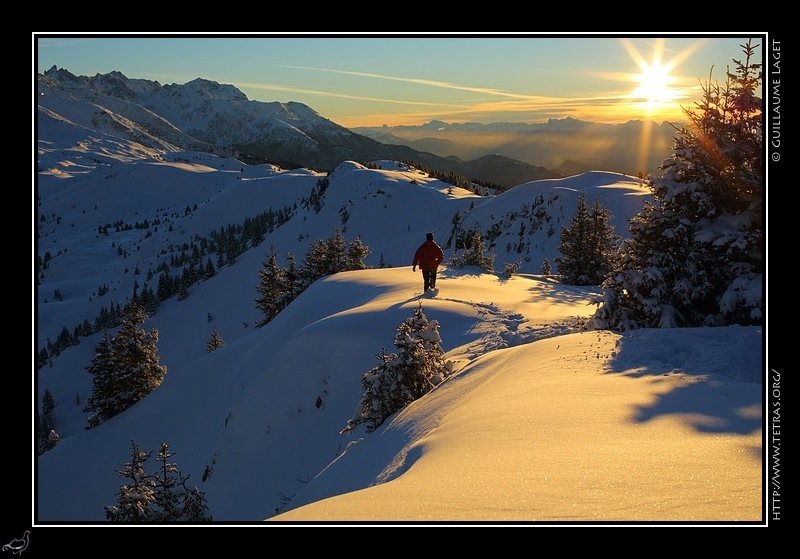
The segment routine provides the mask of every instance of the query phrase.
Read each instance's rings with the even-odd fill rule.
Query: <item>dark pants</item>
[[[423,270],[422,272],[424,283],[424,290],[431,289],[435,288],[436,278],[436,270],[431,271],[427,271]]]

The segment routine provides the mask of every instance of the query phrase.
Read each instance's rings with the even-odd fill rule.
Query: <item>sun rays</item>
[[[638,85],[627,95],[628,102],[639,111],[644,111],[647,115],[662,114],[675,114],[682,111],[679,103],[691,98],[692,83],[686,78],[674,75],[675,69],[702,45],[702,40],[695,41],[688,47],[674,55],[669,60],[665,60],[665,38],[655,38],[649,62],[639,51],[628,38],[622,38],[620,42],[639,69],[639,73],[624,74],[624,79]]]

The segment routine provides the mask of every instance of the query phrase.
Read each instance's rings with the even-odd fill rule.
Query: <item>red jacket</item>
[[[419,266],[422,271],[436,271],[440,263],[443,261],[444,257],[441,247],[433,240],[426,240],[417,250],[415,253],[412,266]]]

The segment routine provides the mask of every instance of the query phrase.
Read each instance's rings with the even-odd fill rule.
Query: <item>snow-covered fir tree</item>
[[[162,441],[157,458],[159,468],[154,477],[154,499],[152,503],[153,512],[152,519],[158,521],[165,521],[178,520],[181,515],[181,498],[179,492],[177,464],[168,461],[173,454],[169,450],[169,444]]]
[[[87,429],[95,427],[104,421],[122,412],[149,394],[161,384],[166,373],[166,367],[161,365],[157,347],[158,331],[153,329],[149,332],[139,327],[147,318],[142,307],[132,302],[125,311],[120,328],[116,336],[110,339],[106,333],[96,347],[92,363],[85,368],[92,376],[92,392],[87,401],[85,411],[94,413],[88,418]]]
[[[43,449],[45,452],[54,448],[57,444],[61,442],[60,437],[54,429],[51,429],[48,433],[46,439],[44,443]]]
[[[562,227],[559,248],[560,256],[555,258],[560,281],[572,285],[601,285],[607,273],[612,270],[619,239],[610,223],[611,215],[606,206],[598,200],[589,206],[585,194],[581,194],[577,200],[577,209],[571,220],[570,227]]]
[[[353,416],[347,423],[342,433],[348,432],[363,424],[367,433],[371,433],[381,425],[389,416],[403,407],[409,402],[403,398],[402,385],[393,368],[398,356],[394,353],[387,353],[384,347],[376,356],[378,363],[375,367],[363,373],[361,378],[362,396],[354,412]]]
[[[453,267],[460,268],[474,266],[479,268],[484,271],[491,272],[494,270],[494,263],[495,255],[487,250],[483,236],[476,230],[469,234],[465,243],[465,248],[462,253],[456,252],[450,259],[449,264]]]
[[[55,401],[50,389],[45,389],[42,402],[42,428],[45,433],[55,428],[55,415],[54,417]]]
[[[37,454],[40,455],[54,448],[61,440],[55,429],[56,420],[54,415],[55,401],[53,396],[49,389],[45,389],[42,402],[41,415],[37,410],[36,419],[36,427],[35,431]]]
[[[109,333],[105,330],[95,349],[91,364],[85,368],[92,378],[92,390],[85,407],[84,412],[95,412],[88,418],[87,429],[95,427],[110,417],[113,409],[108,401],[109,397],[115,392],[115,375],[111,353],[111,339]]]
[[[205,499],[205,494],[196,487],[187,487],[188,476],[182,476],[175,463],[168,461],[174,455],[169,450],[168,443],[162,442],[157,458],[159,465],[159,470],[155,477],[155,484],[154,488],[155,498],[151,506],[153,510],[153,520],[165,522],[206,522],[212,520]]]
[[[444,359],[444,352],[441,346],[438,321],[428,319],[423,311],[422,303],[418,301],[418,306],[414,310],[414,314],[399,325],[394,340],[394,345],[399,351],[395,369],[412,399],[417,399],[444,380],[449,373],[449,369]]]
[[[367,433],[373,432],[390,416],[427,393],[452,373],[452,363],[445,362],[437,320],[429,321],[425,315],[420,302],[413,315],[398,327],[394,340],[398,353],[387,353],[384,347],[376,356],[379,364],[362,374],[361,382],[363,391],[361,399],[352,417],[342,432],[349,432],[364,423]]]
[[[296,259],[293,253],[286,253],[286,265],[284,269],[286,291],[285,295],[285,299],[282,304],[284,308],[293,300],[307,287],[304,282],[296,263]]]
[[[764,269],[762,100],[755,93],[762,79],[762,65],[755,61],[755,47],[749,42],[743,45],[744,60],[734,60],[734,71],[728,70],[726,83],[722,86],[710,80],[704,84],[702,100],[692,109],[685,109],[690,124],[678,130],[673,147],[674,154],[662,164],[660,176],[649,178],[654,201],[631,220],[631,239],[622,245],[620,263],[604,284],[604,297],[591,322],[594,327],[621,330],[642,327],[675,327],[761,324],[763,319],[762,290]]]
[[[504,264],[504,268],[503,272],[505,276],[509,277],[509,278],[514,276],[518,273],[522,263],[521,259],[518,259],[513,262]]]
[[[195,523],[200,522],[211,522],[213,518],[209,511],[209,507],[207,503],[205,493],[195,486],[187,486],[188,477],[181,479],[181,484],[183,491],[183,496],[181,516],[182,521]]]
[[[131,444],[131,461],[125,464],[123,470],[117,470],[117,473],[128,481],[121,485],[116,497],[116,504],[107,506],[105,512],[106,518],[112,522],[129,523],[136,523],[157,520],[152,513],[151,505],[156,499],[155,489],[155,475],[146,472],[144,466],[153,451],[141,451],[132,439]]]
[[[310,243],[299,270],[303,285],[306,286],[310,285],[317,279],[329,274],[332,268],[331,259],[328,255],[328,245],[326,241],[322,239],[316,239]]]
[[[118,475],[129,480],[121,485],[116,497],[116,504],[105,508],[107,520],[117,523],[210,522],[213,517],[209,514],[204,492],[186,485],[188,477],[181,476],[176,464],[169,461],[172,455],[167,442],[162,442],[158,455],[159,469],[155,474],[147,472],[145,466],[153,451],[141,451],[133,439],[131,445],[131,461],[126,463],[123,470],[117,470]]]
[[[285,270],[279,264],[275,245],[271,243],[269,253],[259,272],[259,282],[256,287],[258,295],[255,305],[264,315],[260,321],[256,323],[256,327],[263,326],[272,320],[282,309],[285,303],[288,286]]]
[[[210,340],[206,344],[206,351],[211,352],[222,347],[226,345],[224,341],[216,328],[213,328]]]
[[[371,252],[369,248],[365,245],[359,236],[356,236],[356,238],[348,244],[346,251],[345,265],[348,270],[356,270],[365,269],[366,267],[364,260]]]

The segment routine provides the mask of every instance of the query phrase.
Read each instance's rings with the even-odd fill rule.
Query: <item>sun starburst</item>
[[[629,74],[627,79],[637,84],[627,97],[633,105],[637,106],[649,114],[664,113],[670,111],[675,112],[678,106],[679,101],[687,98],[687,92],[681,84],[681,79],[673,75],[675,69],[703,43],[699,41],[694,43],[689,47],[678,53],[668,61],[664,61],[665,45],[666,38],[656,38],[649,61],[640,53],[629,39],[620,39],[621,43],[641,71]]]

